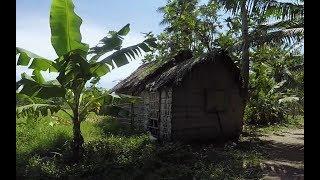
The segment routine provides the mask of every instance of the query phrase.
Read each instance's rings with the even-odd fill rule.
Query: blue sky
[[[92,1],[84,0],[74,0],[76,13],[83,19],[83,23],[81,27],[83,42],[88,43],[91,47],[97,44],[99,40],[105,36],[109,30],[118,30],[129,22],[131,25],[131,30],[124,42],[124,46],[133,45],[142,41],[143,40],[143,36],[142,32],[149,32],[151,31],[156,34],[160,33],[164,27],[158,25],[162,18],[162,15],[156,12],[157,8],[164,5],[167,0],[140,0],[136,1],[130,0],[96,0]],[[25,48],[37,54],[47,58],[54,59],[56,56],[50,42],[49,13],[51,1],[49,0],[16,0],[16,46]],[[123,79],[131,73],[141,64],[141,60],[136,60],[127,65],[114,70],[102,78],[99,85],[106,88],[112,88],[118,81]],[[32,73],[27,68],[17,67],[16,79],[19,79],[22,72]],[[47,79],[52,79],[56,77],[56,74],[43,73]]]

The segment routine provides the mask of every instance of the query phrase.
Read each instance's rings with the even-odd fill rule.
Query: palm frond
[[[303,28],[304,26],[304,21],[303,19],[299,19],[293,20],[289,19],[289,20],[278,21],[274,23],[270,24],[265,24],[259,25],[256,29],[256,31],[260,31],[263,30],[265,31],[279,29],[284,29],[299,28]]]
[[[152,50],[151,48],[154,48],[158,45],[155,43],[156,39],[154,38],[149,38],[140,43],[136,45],[130,46],[119,50],[115,52],[109,56],[98,62],[108,64],[114,67],[114,64],[118,67],[122,66],[128,63],[130,58],[132,60],[142,56],[142,52],[148,52]]]
[[[163,26],[171,24],[170,23],[170,21],[169,20],[164,18],[164,19],[160,21],[159,25]]]
[[[229,11],[233,14],[235,14],[239,12],[241,8],[241,4],[243,0],[219,0],[215,1],[210,1],[210,3],[218,2],[219,3],[223,6],[225,10]]]
[[[164,6],[157,8],[156,12],[157,11],[159,13],[165,13],[165,10],[166,6]]]
[[[90,60],[90,64],[94,63],[90,70],[93,71],[96,76],[101,76],[101,74],[104,74],[110,70],[115,66],[119,67],[129,63],[129,59],[135,59],[141,56],[143,52],[150,52],[152,47],[156,47],[155,38],[150,38],[143,41],[142,43],[124,48],[122,48],[123,36],[127,35],[130,30],[129,24],[128,24],[117,32],[114,31],[109,33],[112,37],[106,37],[102,39],[98,45],[90,49],[89,53],[94,55]],[[117,51],[107,57],[98,62],[97,61],[101,56],[112,51],[115,50]],[[102,64],[107,64],[111,67],[102,66]],[[99,71],[99,73],[96,72],[97,68]]]
[[[233,14],[234,14],[238,13],[241,9],[241,3],[246,3],[246,7],[249,13],[256,12],[262,14],[260,15],[275,16],[283,19],[287,18],[292,19],[300,17],[303,17],[304,13],[304,4],[302,3],[284,2],[280,2],[276,0],[218,0],[216,1],[210,0],[209,3],[213,3],[217,2],[221,4],[224,8],[225,10],[229,11]]]
[[[272,0],[268,2],[263,6],[261,6],[260,11],[260,12],[265,13],[276,15],[276,17],[283,19],[293,19],[301,17],[305,16],[304,15],[304,4],[295,3],[291,2],[281,2],[274,0]]]
[[[302,38],[303,39],[304,28],[292,28],[288,29],[283,29],[270,32],[269,32],[262,36],[259,36],[251,37],[251,42],[255,43],[256,44],[262,44],[267,42],[280,43],[284,43],[289,42],[289,43],[294,40],[298,40],[299,42]]]
[[[123,37],[127,35],[129,33],[130,29],[130,24],[127,24],[117,32],[113,31],[111,31],[109,32],[109,36],[104,37],[101,41],[100,39],[100,43],[94,47],[90,48],[89,53],[90,54],[94,54],[94,56],[89,60],[92,62],[93,62],[97,61],[99,57],[100,57],[106,53],[111,52],[109,51],[117,50],[121,49],[121,48],[123,41]]]
[[[275,24],[268,26],[261,27],[257,30],[249,34],[249,42],[253,45],[260,45],[266,43],[272,43],[281,44],[294,41],[295,40],[299,42],[303,39],[304,32],[304,28],[300,27],[296,27],[285,29],[278,29],[277,27],[282,25],[281,21],[279,24]],[[240,51],[242,47],[242,40],[238,40],[232,47],[229,47],[229,50],[234,51]],[[272,29],[275,28],[276,30],[271,31],[267,31],[268,29]]]

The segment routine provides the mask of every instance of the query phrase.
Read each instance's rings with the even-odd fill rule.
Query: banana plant
[[[19,55],[17,65],[24,66],[28,66],[29,69],[33,69],[32,77],[23,73],[20,80],[16,83],[17,93],[26,95],[30,97],[35,97],[44,99],[57,98],[62,98],[73,112],[68,114],[72,117],[73,127],[73,139],[72,148],[74,161],[78,161],[81,156],[81,151],[84,140],[81,133],[80,126],[85,117],[88,112],[97,106],[101,106],[106,103],[110,103],[113,98],[122,98],[107,93],[93,99],[83,104],[82,98],[84,97],[83,91],[87,82],[91,80],[97,82],[103,76],[115,68],[122,66],[139,57],[141,57],[143,52],[147,52],[156,47],[156,38],[151,38],[147,39],[140,43],[126,48],[122,48],[122,44],[124,37],[130,32],[130,24],[126,25],[118,31],[110,31],[108,35],[101,40],[97,46],[90,48],[88,44],[82,42],[82,37],[80,31],[82,20],[74,11],[74,5],[72,0],[52,0],[50,12],[51,43],[58,57],[54,60],[50,60],[22,48],[16,47],[16,54]],[[61,105],[49,104],[32,104],[22,107],[18,107],[16,112],[19,114],[27,112],[46,111],[43,109],[49,109],[55,112],[62,109]],[[46,81],[42,75],[42,71],[54,72],[58,72],[58,77],[54,80],[50,81]],[[100,58],[107,53],[111,53],[106,58]]]

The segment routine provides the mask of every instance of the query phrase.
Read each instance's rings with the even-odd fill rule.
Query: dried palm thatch
[[[196,67],[208,63],[212,63],[213,61],[220,60],[223,62],[234,75],[235,81],[238,82],[240,89],[242,86],[242,80],[239,69],[227,53],[226,51],[220,49],[216,49],[216,50],[205,54],[197,58],[193,58],[190,52],[183,51],[176,56],[172,59],[166,61],[158,62],[154,61],[142,65],[128,77],[119,83],[110,90],[113,92],[131,94],[135,95],[144,90],[151,91],[155,91],[160,88],[166,86],[178,85],[189,72]]]

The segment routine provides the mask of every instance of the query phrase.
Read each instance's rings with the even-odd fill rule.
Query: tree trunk
[[[75,93],[74,99],[75,105],[74,109],[73,110],[74,117],[73,118],[73,145],[72,143],[73,158],[74,162],[78,162],[80,158],[82,146],[84,142],[83,136],[82,136],[80,127],[81,121],[79,117],[79,105],[80,93]]]
[[[243,94],[245,102],[245,105],[248,99],[249,91],[248,93],[249,81],[249,44],[248,25],[248,13],[246,7],[246,1],[244,1],[241,5],[241,10],[242,28],[242,38],[243,42],[242,51],[242,66],[241,71],[243,79]]]

